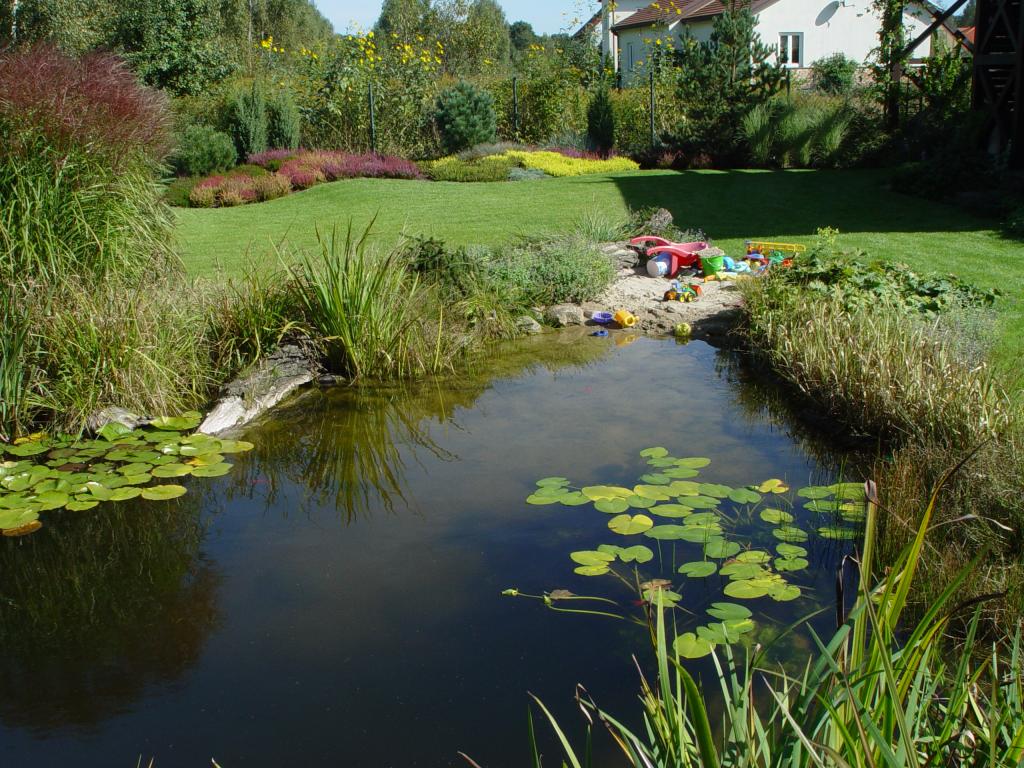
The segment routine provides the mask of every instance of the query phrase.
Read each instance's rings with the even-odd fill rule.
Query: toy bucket
[[[701,267],[705,277],[716,274],[722,271],[724,266],[724,256],[710,256],[706,257],[701,257]]]
[[[656,256],[648,261],[646,267],[648,274],[652,277],[667,277],[671,269],[671,259],[667,256]]]

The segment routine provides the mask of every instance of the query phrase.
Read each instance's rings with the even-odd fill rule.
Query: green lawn
[[[178,235],[186,266],[195,276],[235,275],[248,264],[275,265],[274,244],[284,242],[296,248],[314,245],[317,232],[350,222],[363,227],[375,215],[380,240],[393,241],[402,233],[434,236],[455,244],[502,244],[517,236],[564,229],[583,213],[596,210],[620,218],[629,207],[662,206],[672,211],[679,225],[703,228],[728,254],[741,253],[743,240],[751,238],[811,243],[819,226],[838,227],[843,247],[864,249],[871,257],[905,261],[921,271],[954,272],[980,285],[1002,288],[1008,296],[1002,303],[1002,326],[998,357],[1006,363],[1016,361],[1024,319],[1019,300],[1024,297],[1024,264],[1022,244],[992,231],[991,223],[950,207],[888,191],[884,172],[872,171],[700,171],[691,172],[643,172],[527,182],[465,184],[366,179],[327,184],[273,202],[228,209],[179,211]]]

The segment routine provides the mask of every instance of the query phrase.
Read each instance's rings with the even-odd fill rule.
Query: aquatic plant
[[[980,613],[976,608],[964,650],[958,655],[947,654],[945,631],[963,606],[956,603],[957,592],[973,573],[974,562],[946,586],[916,624],[905,625],[905,611],[936,509],[940,483],[920,518],[915,537],[893,566],[876,579],[875,552],[878,510],[874,484],[866,485],[866,533],[862,555],[853,564],[860,576],[854,606],[831,638],[823,639],[811,630],[818,653],[798,675],[764,665],[763,652],[755,647],[741,660],[727,646],[712,656],[723,700],[720,729],[714,729],[707,695],[687,668],[684,651],[673,641],[667,606],[659,604],[653,612],[657,680],[652,683],[642,677],[643,728],[633,730],[600,707],[581,686],[576,698],[587,718],[587,748],[581,756],[544,703],[534,700],[556,733],[569,765],[580,768],[593,766],[589,747],[595,723],[609,733],[630,767],[641,768],[688,766],[769,768],[842,765],[893,768],[939,765],[1019,766],[1024,760],[1024,645],[1020,628],[985,654],[976,639]],[[540,762],[531,714],[529,732],[534,766]]]
[[[51,437],[41,434],[0,445],[0,530],[6,538],[26,535],[41,529],[40,514],[60,510],[82,512],[96,508],[101,502],[121,502],[139,498],[151,501],[167,501],[185,495],[186,489],[179,484],[153,482],[186,477],[216,478],[228,474],[233,466],[225,460],[225,455],[251,450],[254,446],[248,442],[218,439],[199,433],[185,434],[200,424],[201,414],[194,412],[175,417],[163,417],[151,420],[147,428],[134,430],[115,423],[105,426],[96,440],[82,440],[71,437]]]
[[[632,620],[649,625],[655,608],[670,610],[681,607],[686,581],[701,580],[706,588],[714,582],[705,581],[717,576],[723,598],[745,601],[767,598],[780,603],[800,599],[805,590],[792,582],[792,575],[809,568],[808,551],[803,545],[811,537],[792,512],[799,506],[818,520],[813,532],[824,539],[841,541],[859,539],[866,516],[865,496],[861,484],[840,482],[827,486],[809,486],[792,493],[786,482],[777,478],[738,488],[697,479],[712,460],[702,457],[674,458],[665,447],[651,447],[640,452],[651,469],[632,487],[602,485],[573,488],[568,478],[555,476],[541,479],[525,503],[537,506],[593,506],[595,511],[611,515],[606,527],[615,535],[652,541],[625,547],[606,543],[569,553],[576,575],[590,577],[611,576],[639,595],[644,611]],[[698,658],[709,655],[717,646],[735,644],[757,628],[751,609],[722,599],[707,609],[708,618],[674,637],[673,649],[682,658]],[[541,595],[527,595],[511,588],[504,595],[538,599],[551,608],[562,611],[592,613],[597,609],[559,606],[566,599],[601,601],[600,614],[626,619],[621,606],[608,598],[579,596],[560,588]],[[735,534],[736,520],[755,515],[770,526],[772,541],[743,540]],[[674,626],[689,621],[681,616],[673,616]],[[685,578],[680,587],[675,574]]]

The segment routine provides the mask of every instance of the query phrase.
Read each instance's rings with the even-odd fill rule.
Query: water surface
[[[581,722],[571,698],[582,681],[601,705],[630,719],[636,714],[637,673],[630,657],[648,653],[642,629],[625,622],[557,614],[537,602],[499,596],[508,587],[535,594],[557,588],[612,597],[633,611],[626,589],[607,580],[576,576],[567,553],[605,543],[632,544],[607,531],[608,516],[587,507],[534,507],[523,503],[540,477],[563,474],[578,485],[634,483],[648,468],[637,453],[650,445],[713,460],[701,479],[738,487],[776,476],[797,486],[834,479],[844,455],[810,436],[750,380],[734,356],[695,342],[561,335],[504,346],[481,372],[413,387],[308,392],[244,436],[258,446],[224,479],[190,481],[188,495],[171,503],[131,503],[52,519],[39,534],[0,545],[0,760],[3,766],[131,766],[155,756],[157,768],[208,766],[212,757],[225,768],[302,765],[463,766],[456,753],[464,750],[486,768],[526,765],[527,691],[538,694],[576,734]],[[792,603],[752,600],[764,642],[782,625],[831,601],[836,561],[849,546],[811,539],[811,569],[793,577],[806,596]],[[684,606],[696,614],[718,597],[719,581],[683,583]],[[756,518],[735,523],[742,535],[776,544]],[[806,638],[796,635],[783,645],[788,655],[806,652]],[[693,663],[711,686],[707,663]],[[827,630],[831,614],[814,619]],[[696,620],[679,611],[680,625]]]

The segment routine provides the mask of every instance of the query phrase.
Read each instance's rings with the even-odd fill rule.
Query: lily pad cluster
[[[253,449],[252,443],[219,439],[193,431],[202,419],[197,412],[180,416],[156,418],[147,427],[135,430],[116,424],[105,426],[95,441],[37,434],[10,444],[0,443],[0,532],[9,537],[26,535],[41,529],[40,514],[57,511],[82,512],[95,508],[102,502],[121,502],[139,498],[154,501],[167,501],[186,494],[186,488],[175,482],[164,482],[189,476],[211,478],[225,476],[233,467],[224,457]]]
[[[662,446],[640,452],[650,468],[633,487],[603,485],[574,488],[566,477],[548,477],[537,482],[536,489],[526,500],[529,505],[574,507],[593,504],[594,509],[610,516],[606,523],[610,533],[627,538],[652,540],[649,544],[600,544],[593,549],[571,552],[570,557],[577,575],[595,577],[610,574],[637,585],[644,605],[676,608],[682,600],[683,588],[662,577],[641,581],[641,566],[654,560],[662,542],[682,542],[688,551],[697,550],[700,554],[675,568],[675,550],[671,561],[677,573],[688,580],[703,580],[717,575],[722,581],[722,594],[736,601],[766,598],[782,603],[800,598],[804,590],[792,579],[810,566],[805,544],[810,534],[798,525],[789,486],[779,478],[739,488],[699,480],[700,471],[712,463],[705,457],[675,458]],[[830,486],[802,488],[795,494],[809,511],[820,514],[834,513],[831,524],[816,529],[825,538],[856,538],[860,532],[855,525],[865,520],[865,493],[857,483],[840,483]],[[757,627],[751,611],[738,603],[715,602],[707,613],[714,620],[676,637],[676,649],[682,657],[697,658],[708,654],[718,645],[735,643]],[[758,549],[736,539],[729,531],[743,514],[772,525],[773,546]],[[619,564],[630,566],[634,571],[632,580],[615,570]]]

